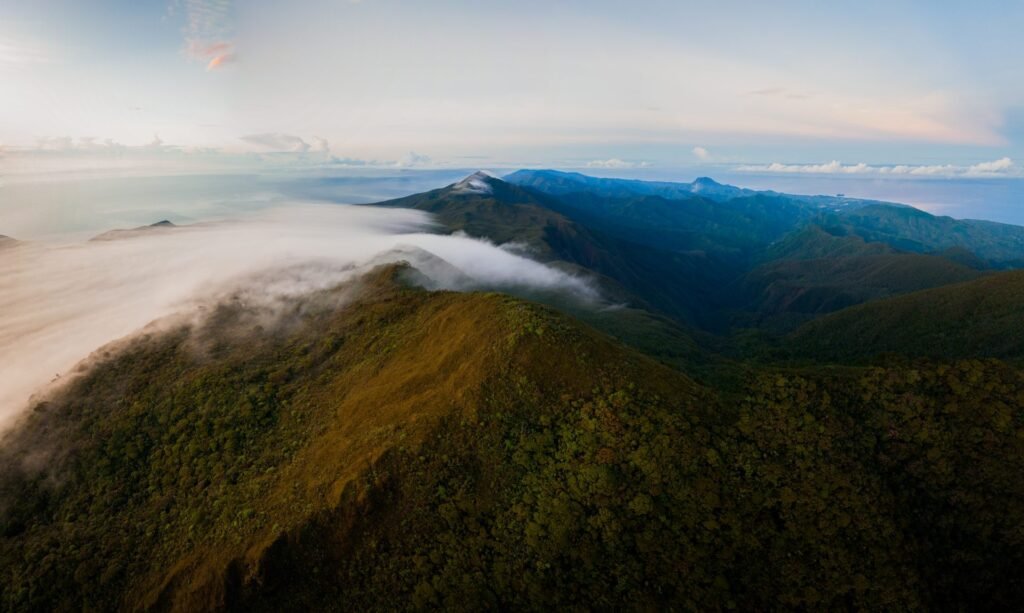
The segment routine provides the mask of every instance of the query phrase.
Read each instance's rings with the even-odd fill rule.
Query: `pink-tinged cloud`
[[[223,53],[212,58],[207,65],[206,71],[210,71],[215,70],[220,68],[224,65],[235,61],[237,56],[233,53]]]
[[[188,42],[187,53],[192,59],[205,60],[233,52],[232,51],[233,46],[230,42],[222,41],[206,42],[202,41],[193,40]]]

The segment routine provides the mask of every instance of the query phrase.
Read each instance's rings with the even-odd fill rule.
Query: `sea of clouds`
[[[103,345],[130,336],[154,321],[194,310],[228,292],[239,291],[271,301],[330,288],[384,262],[405,260],[434,276],[431,286],[452,289],[565,290],[586,299],[595,296],[587,282],[532,260],[515,251],[461,235],[440,235],[429,216],[413,210],[293,202],[250,212],[231,219],[173,227],[157,227],[105,235],[99,240],[24,242],[0,248],[0,365],[0,429],[10,425],[29,406],[31,397],[64,380],[77,364]]]

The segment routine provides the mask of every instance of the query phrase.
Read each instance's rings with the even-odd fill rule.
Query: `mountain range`
[[[867,301],[969,280],[1016,265],[1024,255],[1024,227],[936,216],[904,205],[831,196],[795,196],[730,187],[703,177],[689,184],[596,178],[554,171],[517,171],[501,179],[480,173],[448,187],[378,204],[432,212],[448,231],[460,231],[498,243],[523,246],[537,259],[595,278],[608,297],[669,319],[696,334],[728,335],[730,330],[758,328],[782,334],[815,317]]]
[[[153,329],[98,351],[81,375],[35,406],[0,447],[0,605],[6,610],[252,610],[768,609],[1011,610],[1024,600],[1024,335],[1024,248],[1024,227],[936,216],[904,205],[826,196],[796,196],[731,187],[703,178],[689,183],[642,182],[532,169],[499,178],[478,172],[446,187],[372,205],[429,212],[441,231],[482,238],[593,283],[601,299],[586,302],[560,291],[438,291],[431,271],[453,267],[439,258],[382,264],[346,284],[292,299],[277,320],[241,299],[227,299],[204,318]]]

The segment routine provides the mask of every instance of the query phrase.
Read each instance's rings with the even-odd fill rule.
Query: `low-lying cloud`
[[[262,133],[260,134],[254,134],[241,137],[241,140],[261,148],[268,151],[279,152],[304,153],[311,149],[311,145],[300,137],[293,135],[281,133]]]
[[[478,287],[531,290],[560,288],[586,299],[595,297],[588,283],[488,242],[467,237],[432,234],[433,220],[418,211],[332,205],[293,205],[264,211],[238,221],[158,228],[118,234],[114,239],[63,244],[22,243],[0,249],[0,364],[0,429],[8,426],[28,406],[30,396],[66,375],[92,352],[115,340],[129,336],[155,320],[189,312],[235,289],[273,301],[335,286],[382,262],[408,260],[432,278],[433,286],[461,290]]]
[[[969,165],[942,164],[934,165],[869,165],[864,163],[844,164],[838,160],[817,164],[784,164],[776,162],[764,165],[749,165],[739,166],[737,170],[747,172],[802,174],[865,175],[927,176],[950,177],[977,177],[981,178],[1019,175],[1021,170],[1008,156],[997,160]]]
[[[645,168],[650,166],[649,162],[643,161],[629,161],[616,158],[611,158],[604,160],[593,160],[586,163],[586,168],[617,169]]]

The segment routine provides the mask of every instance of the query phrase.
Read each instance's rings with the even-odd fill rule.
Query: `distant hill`
[[[552,264],[565,263],[614,281],[615,288],[627,291],[634,305],[651,309],[685,322],[712,325],[710,313],[718,302],[710,291],[716,280],[733,274],[721,259],[704,252],[671,252],[624,237],[620,229],[586,222],[585,216],[574,216],[553,198],[478,172],[448,187],[380,203],[374,206],[410,208],[430,212],[450,231],[463,231],[472,236],[487,238],[499,244],[511,243],[525,248],[531,257]]]
[[[14,244],[18,242],[14,239],[0,234],[0,248],[14,245]]]
[[[786,194],[769,190],[754,190],[720,183],[709,177],[699,177],[691,182],[648,181],[629,179],[592,177],[575,172],[565,172],[553,170],[528,170],[524,169],[505,175],[503,180],[551,194],[560,195],[584,192],[600,197],[621,198],[641,195],[662,197],[668,200],[678,200],[693,196],[719,201],[724,201],[753,196],[782,197],[799,202],[805,206],[816,209],[851,209],[874,204],[904,205],[840,196]]]
[[[1024,228],[937,217],[904,205],[832,196],[798,196],[736,188],[702,178],[688,184],[600,178],[548,170],[520,170],[500,179],[480,173],[444,188],[379,204],[433,212],[448,231],[462,231],[497,242],[525,245],[533,258],[597,275],[609,294],[634,306],[716,334],[731,326],[788,329],[812,317],[863,302],[975,278],[991,267],[1013,266],[1014,258],[1024,256]]]
[[[546,170],[519,170],[503,177],[504,181],[554,195],[563,195],[582,192],[604,198],[625,198],[639,195],[656,196],[669,200],[686,198],[698,195],[710,199],[728,199],[744,196],[754,195],[756,191],[721,184],[708,177],[700,177],[690,183],[685,183],[590,177],[581,173]]]
[[[781,325],[879,298],[975,279],[986,273],[966,264],[982,265],[958,253],[952,259],[942,254],[924,254],[901,252],[883,243],[867,242],[857,236],[834,236],[816,225],[808,225],[769,249],[766,262],[745,275],[742,285],[748,308],[762,317]]]
[[[740,238],[744,241],[770,240],[795,229],[812,218],[822,225],[844,224],[850,232],[870,242],[882,242],[901,250],[928,253],[954,248],[964,249],[997,266],[1012,267],[1024,264],[1024,227],[977,220],[961,220],[933,215],[906,205],[845,197],[793,195],[769,191],[755,191],[720,184],[704,177],[691,183],[651,182],[620,179],[599,179],[579,174],[545,170],[521,170],[504,177],[507,181],[584,206],[592,206],[593,199],[616,200],[655,197],[678,202],[676,207],[681,213],[694,211],[705,223],[696,225],[684,217],[666,224],[664,216],[659,220],[664,231],[686,228],[731,244],[733,239]],[[726,206],[698,212],[699,199],[711,200]],[[619,205],[620,218],[628,220],[636,216]]]
[[[920,363],[911,368],[804,371],[749,370],[740,394],[719,394],[551,310],[500,294],[429,292],[409,286],[421,272],[392,264],[345,286],[299,298],[279,323],[252,303],[223,303],[204,321],[166,329],[99,351],[91,366],[45,403],[38,403],[0,448],[0,602],[5,610],[393,610],[397,609],[516,610],[610,609],[695,610],[833,609],[1007,609],[1024,599],[1019,573],[1024,557],[1024,454],[1019,407],[1024,377],[998,362]]]
[[[1024,359],[1024,270],[994,274],[972,281],[927,290],[852,307],[806,324],[793,335],[792,344],[797,354],[821,360],[863,360],[883,353],[950,358],[992,357]]]
[[[129,229],[117,229],[108,231],[94,237],[89,240],[96,241],[107,241],[135,237],[154,232],[164,231],[176,228],[178,226],[167,220],[163,220],[152,224]]]
[[[816,212],[816,208],[769,193],[760,193],[719,184],[704,177],[691,183],[650,182],[618,179],[597,179],[578,174],[552,171],[519,171],[504,178],[509,181],[555,198],[554,205],[562,212],[593,226],[601,226],[623,238],[673,251],[703,250],[719,253],[723,256],[742,259],[763,246],[779,238]]]
[[[846,234],[814,223],[811,223],[794,231],[769,247],[762,258],[767,262],[782,260],[788,261],[795,260],[839,259],[849,257],[858,257],[896,253],[895,249],[885,243],[877,242],[868,242],[859,236]]]
[[[854,232],[866,240],[884,242],[902,250],[921,252],[932,252],[953,249],[963,249],[996,266],[1013,267],[1024,265],[1024,227],[977,220],[959,220],[944,216],[937,216],[909,207],[897,207],[878,204],[840,212],[837,217]]]

